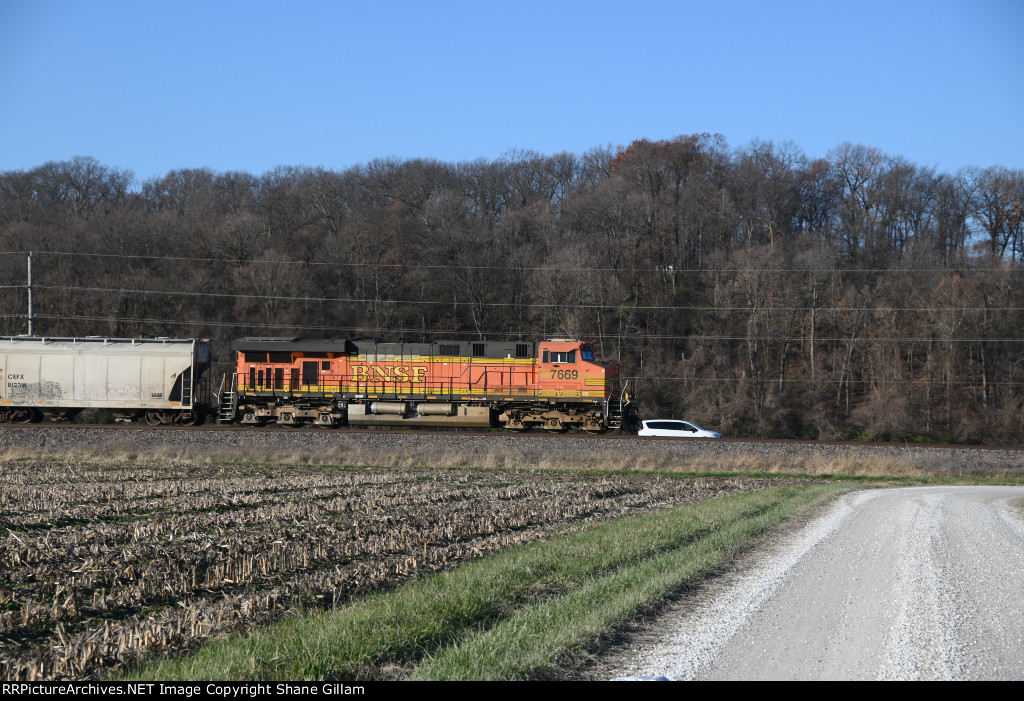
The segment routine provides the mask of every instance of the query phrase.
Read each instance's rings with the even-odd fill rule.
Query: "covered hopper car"
[[[596,433],[621,427],[632,411],[625,387],[620,385],[618,363],[598,361],[591,344],[577,340],[553,339],[541,342],[439,341],[428,343],[384,343],[371,340],[315,340],[295,338],[245,338],[233,342],[236,365],[232,378],[224,377],[218,396],[220,419],[248,424],[390,426],[497,427],[523,431],[536,426],[556,433],[573,427]]]
[[[102,337],[68,338],[19,336],[0,339],[0,422],[27,423],[46,417],[54,419],[69,418],[85,409],[107,409],[120,419],[143,419],[150,425],[177,423],[191,425],[201,418],[210,387],[204,383],[204,373],[211,361],[210,346],[206,340],[165,338],[149,339],[106,338]]]

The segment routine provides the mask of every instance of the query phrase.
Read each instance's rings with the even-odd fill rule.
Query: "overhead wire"
[[[827,306],[808,307],[804,306],[730,306],[601,304],[578,304],[527,302],[486,302],[487,307],[542,308],[565,308],[570,306],[574,309],[649,311],[683,311],[711,313],[741,311],[766,312],[778,311],[787,312],[801,311],[808,312],[869,312],[874,313],[907,312],[917,313],[932,312],[1024,312],[1024,307],[849,307]],[[52,285],[34,285],[35,289],[47,289],[118,294],[165,295],[235,299],[251,299],[257,301],[277,301],[329,303],[421,305],[442,306],[469,306],[479,304],[471,300],[451,300],[447,301],[423,300],[300,296],[178,291],[174,290],[155,290]],[[22,284],[5,288],[25,288]]]
[[[867,273],[888,274],[905,273],[942,274],[972,272],[987,272],[1022,273],[1024,269],[1016,265],[1009,267],[895,268],[757,268],[750,267],[696,268],[676,268],[666,265],[639,268],[628,266],[608,267],[568,266],[512,266],[517,270],[534,272],[538,271],[596,273],[647,273],[664,275],[681,274],[746,273],[762,273],[795,274],[806,273],[851,274]],[[160,255],[63,251],[33,251],[34,256],[49,256],[90,257],[154,261],[218,263],[249,266],[266,265],[292,265],[308,267],[369,267],[377,269],[407,269],[444,270],[448,269],[483,270],[506,270],[510,268],[507,264],[475,265],[460,263],[431,263],[415,262],[393,263],[374,263],[336,260],[326,261],[284,260],[271,260]],[[6,251],[0,255],[26,255],[31,251]]]
[[[970,336],[961,337],[867,336],[856,336],[734,335],[695,333],[682,334],[632,333],[606,333],[587,335],[586,340],[613,341],[620,343],[630,340],[637,341],[664,340],[708,342],[720,341],[754,343],[843,344],[876,345],[890,343],[941,344],[980,343],[1024,343],[1024,338],[1009,338]],[[50,314],[34,314],[36,320],[84,321],[152,326],[178,326],[222,328],[258,328],[294,331],[317,331],[405,337],[418,335],[480,338],[480,333],[472,330],[448,329],[398,328],[321,324],[286,324],[278,322],[193,320]],[[521,338],[539,335],[533,330],[484,332],[485,336],[501,335]],[[25,314],[0,314],[0,319],[26,319]],[[549,335],[560,333],[552,330]]]

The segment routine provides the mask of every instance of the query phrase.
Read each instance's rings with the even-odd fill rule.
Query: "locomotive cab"
[[[513,408],[502,415],[501,421],[509,429],[524,430],[537,425],[549,431],[563,431],[571,427],[576,427],[595,434],[619,426],[620,421],[610,413],[611,399],[618,378],[618,363],[598,362],[592,345],[588,342],[571,339],[550,339],[538,344],[536,363],[536,378],[537,398],[542,401],[535,403],[527,410]]]
[[[552,397],[569,397],[579,399],[603,397],[608,369],[605,365],[596,362],[593,348],[590,343],[557,339],[553,339],[539,344],[538,352],[537,379],[542,395]],[[614,372],[617,376],[617,365]]]
[[[542,394],[548,397],[548,402],[559,401],[575,403],[575,408],[570,410],[571,417],[567,421],[589,432],[602,432],[609,429],[627,428],[635,408],[630,404],[628,386],[620,383],[618,362],[598,360],[593,347],[589,342],[565,339],[551,339],[538,345],[537,383]],[[600,419],[579,404],[592,404],[601,406]]]

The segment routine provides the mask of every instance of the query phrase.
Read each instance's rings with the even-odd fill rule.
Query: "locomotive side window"
[[[571,351],[555,351],[551,352],[551,363],[570,364],[576,364],[576,350]],[[545,356],[547,356],[547,352],[545,352]],[[547,362],[546,357],[544,362]]]

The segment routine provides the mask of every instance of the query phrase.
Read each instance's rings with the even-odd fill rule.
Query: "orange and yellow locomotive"
[[[500,427],[521,431],[536,426],[555,432],[575,428],[596,433],[620,427],[631,409],[626,388],[620,385],[618,363],[598,361],[590,343],[557,338],[541,342],[439,341],[428,343],[385,343],[369,340],[324,340],[289,338],[243,338],[233,343],[237,364],[231,384],[225,382],[219,395],[220,418],[246,424],[387,426]]]

